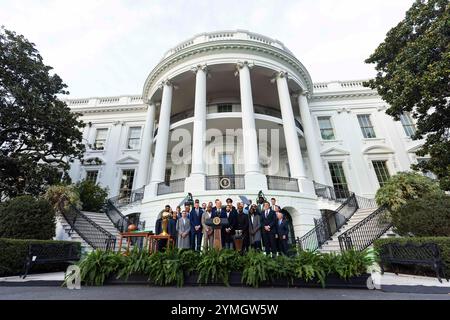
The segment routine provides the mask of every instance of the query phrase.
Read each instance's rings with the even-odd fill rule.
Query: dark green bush
[[[419,237],[440,236],[450,236],[450,197],[444,194],[442,195],[430,195],[417,199],[409,200],[394,213],[396,214],[391,214],[391,217],[394,229],[398,234],[404,236],[411,235]]]
[[[17,197],[0,206],[0,238],[29,239],[49,240],[55,236],[55,215],[54,210],[50,203],[44,199],[37,199],[28,195]]]
[[[412,243],[417,244],[432,243],[436,243],[440,249],[441,255],[446,267],[445,273],[450,276],[450,237],[403,237],[401,238],[391,238],[379,239],[374,242],[374,247],[376,251],[379,251],[382,245],[389,243],[396,243],[401,244]],[[423,268],[413,268],[412,272],[420,273]],[[389,267],[387,270],[391,271]]]
[[[10,239],[0,239],[0,276],[9,276],[21,274],[28,251],[28,245],[31,243],[42,243],[63,244],[68,242],[66,241],[42,240],[32,240]],[[61,263],[63,264],[35,265],[31,270],[32,273],[47,272],[60,271],[64,271],[68,264]],[[79,242],[75,242],[79,245],[79,249],[81,252],[81,246]]]
[[[75,189],[78,193],[82,204],[82,210],[85,211],[98,212],[102,210],[106,201],[108,194],[107,189],[100,186],[89,180],[84,181],[80,182],[75,185]]]

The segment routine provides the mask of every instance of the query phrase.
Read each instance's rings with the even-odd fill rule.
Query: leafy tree
[[[52,68],[43,63],[43,59],[34,45],[21,35],[17,34],[2,27],[0,31],[0,201],[22,194],[28,194],[37,195],[43,192],[46,186],[61,181],[61,175],[67,178],[67,172],[70,162],[77,158],[81,158],[84,151],[81,129],[85,125],[77,119],[79,115],[72,113],[65,103],[57,96],[67,94],[66,86],[58,75],[51,72]]]
[[[444,193],[434,181],[429,178],[414,172],[402,172],[393,176],[380,188],[378,190],[375,197],[376,201],[379,206],[386,205],[392,213],[399,209],[410,200],[426,196],[430,194],[442,194]]]
[[[55,230],[56,226],[55,221],[55,215],[52,205],[46,200],[41,198],[37,199],[29,195],[23,195],[15,198],[0,205],[0,238],[30,239],[43,240],[48,240],[55,236]]]
[[[437,175],[443,190],[450,190],[450,43],[450,4],[448,0],[417,0],[408,11],[404,19],[388,32],[384,41],[366,61],[366,63],[376,63],[377,77],[365,84],[372,89],[376,89],[383,99],[390,105],[386,112],[397,120],[403,112],[410,112],[413,118],[417,119],[417,131],[413,138],[417,140],[426,137],[426,142],[416,154],[420,156],[430,155],[430,161],[420,163],[412,168],[427,171],[431,171]]]
[[[85,180],[76,184],[75,189],[78,193],[82,204],[82,210],[86,211],[97,212],[102,210],[104,205],[105,205],[108,194],[107,189],[100,186],[89,180]]]

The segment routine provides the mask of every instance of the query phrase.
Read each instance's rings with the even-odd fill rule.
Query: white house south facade
[[[398,123],[385,113],[387,105],[375,92],[363,86],[363,81],[337,81],[314,84],[306,68],[281,42],[258,34],[239,30],[208,33],[198,35],[169,50],[149,74],[140,95],[113,97],[70,99],[66,102],[72,110],[82,114],[81,119],[87,124],[82,134],[87,149],[83,163],[76,162],[71,166],[70,175],[73,181],[90,179],[109,189],[109,195],[128,198],[134,190],[143,188],[143,200],[133,207],[125,207],[124,213],[138,212],[148,228],[152,228],[161,209],[167,204],[174,206],[179,205],[189,191],[203,203],[230,197],[236,202],[242,195],[254,200],[261,189],[268,196],[277,198],[277,202],[290,213],[296,237],[300,236],[311,229],[326,203],[317,197],[315,190],[318,184],[332,186],[337,198],[346,198],[350,191],[367,198],[373,198],[376,191],[388,177],[398,172],[410,170],[411,165],[422,160],[414,154],[422,142],[410,139],[415,129],[414,121],[406,113]]]

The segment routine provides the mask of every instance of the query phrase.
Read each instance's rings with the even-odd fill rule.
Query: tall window
[[[413,136],[416,132],[416,128],[409,113],[404,113],[400,115],[400,120],[401,122],[406,135],[409,137]]]
[[[322,139],[325,140],[334,140],[335,138],[334,132],[331,121],[331,117],[329,116],[320,116],[322,117],[318,117],[318,121]]]
[[[98,182],[97,181],[98,175],[98,170],[89,170],[86,172],[86,176],[85,180],[90,181],[94,183]]]
[[[93,146],[95,150],[104,150],[105,147],[108,130],[107,128],[96,129],[96,134],[94,144],[94,146]]]
[[[218,111],[219,113],[224,112],[232,112],[232,104],[219,104],[218,107]]]
[[[359,124],[361,128],[364,138],[376,138],[376,136],[372,123],[370,119],[370,115],[366,114],[356,116],[358,117]]]
[[[330,162],[329,164],[329,168],[336,196],[338,199],[347,198],[349,195],[348,185],[346,179],[342,164],[342,162]]]
[[[171,168],[166,168],[165,171],[165,176],[164,181],[168,186],[171,179],[171,175],[172,171]]]
[[[234,166],[233,155],[231,154],[223,153],[219,155],[220,159],[219,160],[219,174],[222,175],[234,175]]]
[[[130,127],[129,129],[127,145],[127,149],[138,149],[140,144],[141,128],[142,127]]]
[[[377,161],[372,161],[373,166],[380,186],[381,187],[385,184],[390,177],[389,171],[388,171],[386,162],[385,160]]]
[[[120,192],[121,198],[126,198],[130,196],[132,191],[134,178],[135,170],[133,169],[125,169],[127,170],[122,170],[122,174],[120,188]]]

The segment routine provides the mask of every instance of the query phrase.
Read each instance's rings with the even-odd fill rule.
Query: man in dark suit
[[[228,224],[223,226],[222,229],[222,244],[224,248],[233,249],[234,245],[233,236],[235,232],[234,225],[235,227],[236,221],[236,217],[233,213],[231,205],[227,205],[225,211],[223,209],[222,212],[221,218],[227,218],[228,220]]]
[[[238,204],[238,212],[236,216],[235,223],[235,230],[241,230],[242,232],[242,238],[243,242],[242,251],[243,252],[247,251],[249,244],[249,238],[248,240],[249,234],[249,220],[248,216],[244,213],[242,204]]]
[[[203,233],[201,221],[202,219],[203,210],[204,209],[200,208],[199,201],[197,198],[194,203],[194,207],[191,211],[189,217],[191,228],[191,249],[198,251],[202,250],[201,249],[201,244]]]
[[[276,234],[275,236],[278,242],[278,246],[279,250],[282,254],[287,255],[288,251],[288,241],[289,229],[287,220],[285,219],[283,214],[281,211],[279,206],[277,206],[276,209],[277,222],[276,223]]]
[[[264,209],[264,206],[265,200],[263,196],[259,196],[257,203],[257,211],[256,213],[260,216]]]
[[[211,218],[217,217],[221,217],[222,215],[222,211],[224,211],[226,210],[222,208],[222,204],[220,200],[218,199],[215,200],[215,205],[212,209],[211,214]]]
[[[266,254],[269,255],[271,251],[275,257],[277,252],[275,236],[276,232],[276,216],[274,211],[270,209],[270,204],[266,201],[264,204],[263,210],[261,213],[261,229],[263,242],[265,249]]]

